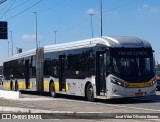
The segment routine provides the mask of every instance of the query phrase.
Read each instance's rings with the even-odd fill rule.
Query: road
[[[88,112],[99,113],[97,112],[104,113],[121,113],[125,114],[130,113],[158,113],[159,116],[160,110],[160,91],[157,91],[156,96],[145,97],[129,99],[123,98],[125,99],[105,100],[98,100],[95,102],[89,102],[84,99],[85,98],[71,96],[59,95],[58,94],[58,98],[51,98],[48,92],[40,95],[38,92],[21,91],[23,98],[21,98],[17,100],[8,100],[0,99],[0,106],[10,107],[19,108],[23,108],[24,111],[26,107],[35,110],[40,109],[46,111],[46,110],[60,112],[72,112],[79,113]],[[99,121],[103,122],[107,121],[100,118],[86,120],[79,118],[79,119],[75,121],[80,122],[94,122]],[[70,118],[65,119],[66,117],[62,118],[51,119],[57,122],[71,122],[76,120],[74,119],[68,119]],[[134,122],[140,121],[145,122],[146,120],[146,119],[129,119],[129,121]],[[111,122],[117,121],[120,122],[124,119],[106,119]],[[148,121],[160,121],[159,119],[147,119],[147,122]],[[18,109],[19,112],[21,112],[21,109]],[[40,122],[42,121],[43,122],[45,120],[39,120]],[[11,109],[8,110],[13,112]],[[128,122],[127,118],[125,121]],[[2,111],[4,112],[2,113],[8,113],[6,112]],[[33,121],[35,120],[30,120]]]
[[[138,110],[139,109],[150,110],[154,112],[160,112],[160,91],[157,91],[156,96],[143,97],[139,98],[126,99],[126,98],[111,100],[97,100],[97,101],[92,103],[92,102],[85,101],[84,98],[72,96],[59,95],[58,98],[51,98],[49,94],[47,93],[42,94],[44,95],[40,95],[36,92],[28,92],[22,91],[24,98],[22,101],[24,100],[29,101],[40,100],[44,98],[44,99],[53,100],[65,101],[72,102],[83,103],[87,103],[95,105],[105,105],[109,106],[120,107],[133,108]],[[31,97],[32,99],[32,100],[30,99]]]

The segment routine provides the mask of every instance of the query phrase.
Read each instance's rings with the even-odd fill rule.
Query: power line
[[[55,5],[49,8],[48,8],[45,10],[38,11],[38,13],[45,12],[49,10],[57,7],[66,1],[67,0],[62,0]]]
[[[84,23],[84,22],[88,21],[88,17],[87,17],[84,19],[76,25],[64,30],[60,30],[59,32],[67,32],[72,30],[78,27]]]
[[[122,5],[112,9],[108,11],[107,10],[102,12],[102,13],[114,11],[118,9],[120,9],[129,5],[138,1],[139,0],[133,0],[131,1],[126,3]],[[65,32],[70,31],[76,28],[85,22],[87,19],[82,20],[81,22],[74,26],[65,30],[62,30],[58,32]]]
[[[19,13],[7,19],[8,20],[9,20],[21,14],[35,6],[41,2],[43,0],[39,0],[38,2],[29,7],[25,9]]]
[[[10,1],[10,3],[5,5],[0,11],[1,12],[8,6],[9,6],[12,1]]]
[[[27,3],[31,1],[32,0],[28,0],[26,1],[25,1],[22,3],[16,6],[9,11],[11,11]]]
[[[4,2],[8,0],[0,0],[0,4],[4,3]]]
[[[104,13],[114,11],[118,9],[119,9],[123,8],[133,3],[138,2],[138,0],[133,0],[131,1],[119,6],[108,11],[106,10],[102,12]]]
[[[14,0],[7,10],[6,11],[2,16],[0,19],[2,19],[9,10],[13,5],[16,1],[17,0]]]

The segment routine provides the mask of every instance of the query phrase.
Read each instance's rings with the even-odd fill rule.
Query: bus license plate
[[[143,94],[143,92],[137,92],[136,91],[135,96],[142,96]]]

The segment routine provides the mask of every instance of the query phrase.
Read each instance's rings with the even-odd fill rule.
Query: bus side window
[[[106,60],[106,71],[107,75],[111,73],[112,71],[112,66],[113,68],[112,64],[113,65],[109,55],[107,53]]]

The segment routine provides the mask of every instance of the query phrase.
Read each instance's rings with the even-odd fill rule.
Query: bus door
[[[66,91],[66,84],[65,73],[64,75],[65,71],[65,55],[60,55],[59,58],[59,91]]]
[[[25,60],[25,81],[26,89],[30,88],[29,87],[29,60],[27,60],[29,59]]]
[[[106,53],[104,52],[97,52],[96,57],[96,91],[97,95],[99,95],[104,96],[106,92]]]

